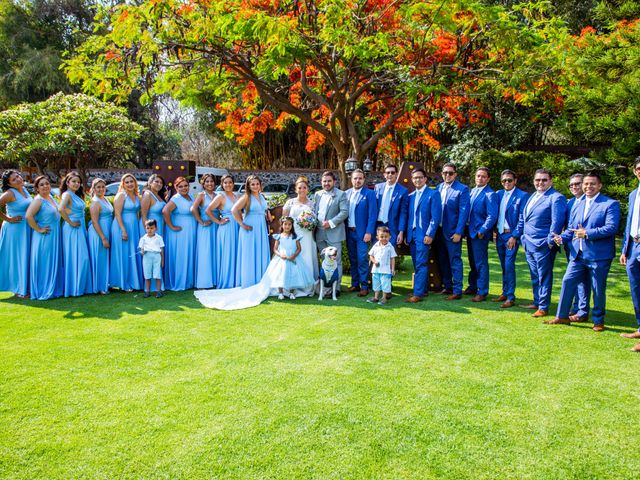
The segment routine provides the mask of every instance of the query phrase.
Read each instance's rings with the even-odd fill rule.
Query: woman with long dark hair
[[[31,230],[25,218],[26,211],[32,201],[31,197],[24,187],[24,180],[18,171],[8,170],[2,174],[2,194],[0,198],[0,218],[3,222],[0,231],[0,285],[0,291],[9,291],[14,293],[16,297],[24,298],[29,296],[29,265],[31,234]]]

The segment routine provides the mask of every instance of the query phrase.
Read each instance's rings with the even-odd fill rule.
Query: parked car
[[[291,184],[280,183],[264,184],[263,187],[263,194],[267,199],[271,196],[285,194],[290,197],[295,196],[295,185]]]

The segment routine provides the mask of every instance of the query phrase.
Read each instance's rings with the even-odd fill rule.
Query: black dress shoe
[[[462,292],[464,296],[465,295],[476,295],[477,293],[477,291],[473,289],[469,288],[467,288]]]

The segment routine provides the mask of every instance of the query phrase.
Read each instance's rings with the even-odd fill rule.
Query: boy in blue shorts
[[[151,279],[155,279],[156,285],[156,298],[162,297],[161,287],[162,277],[162,269],[164,262],[164,243],[162,237],[156,234],[157,228],[157,224],[156,220],[150,219],[145,222],[145,228],[146,234],[140,238],[139,244],[139,248],[143,257],[143,270],[145,281],[145,289],[144,298],[148,298],[150,295]]]
[[[368,299],[367,302],[382,305],[387,304],[387,299],[391,297],[391,282],[392,278],[395,273],[395,258],[397,255],[394,248],[390,243],[390,230],[385,226],[379,226],[376,231],[378,240],[369,251],[369,259],[372,266],[372,273],[374,296]]]

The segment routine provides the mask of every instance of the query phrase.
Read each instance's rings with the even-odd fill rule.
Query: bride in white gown
[[[293,217],[295,231],[302,248],[299,257],[307,266],[312,275],[315,282],[317,282],[319,275],[319,269],[316,243],[314,237],[313,231],[302,228],[297,224],[297,220],[302,213],[309,212],[313,212],[314,202],[308,198],[309,188],[309,184],[306,177],[302,176],[297,179],[295,184],[296,188],[297,197],[291,199],[286,202],[283,208],[283,215]],[[296,291],[296,295],[301,296],[312,296],[314,293],[315,285],[303,291]]]

